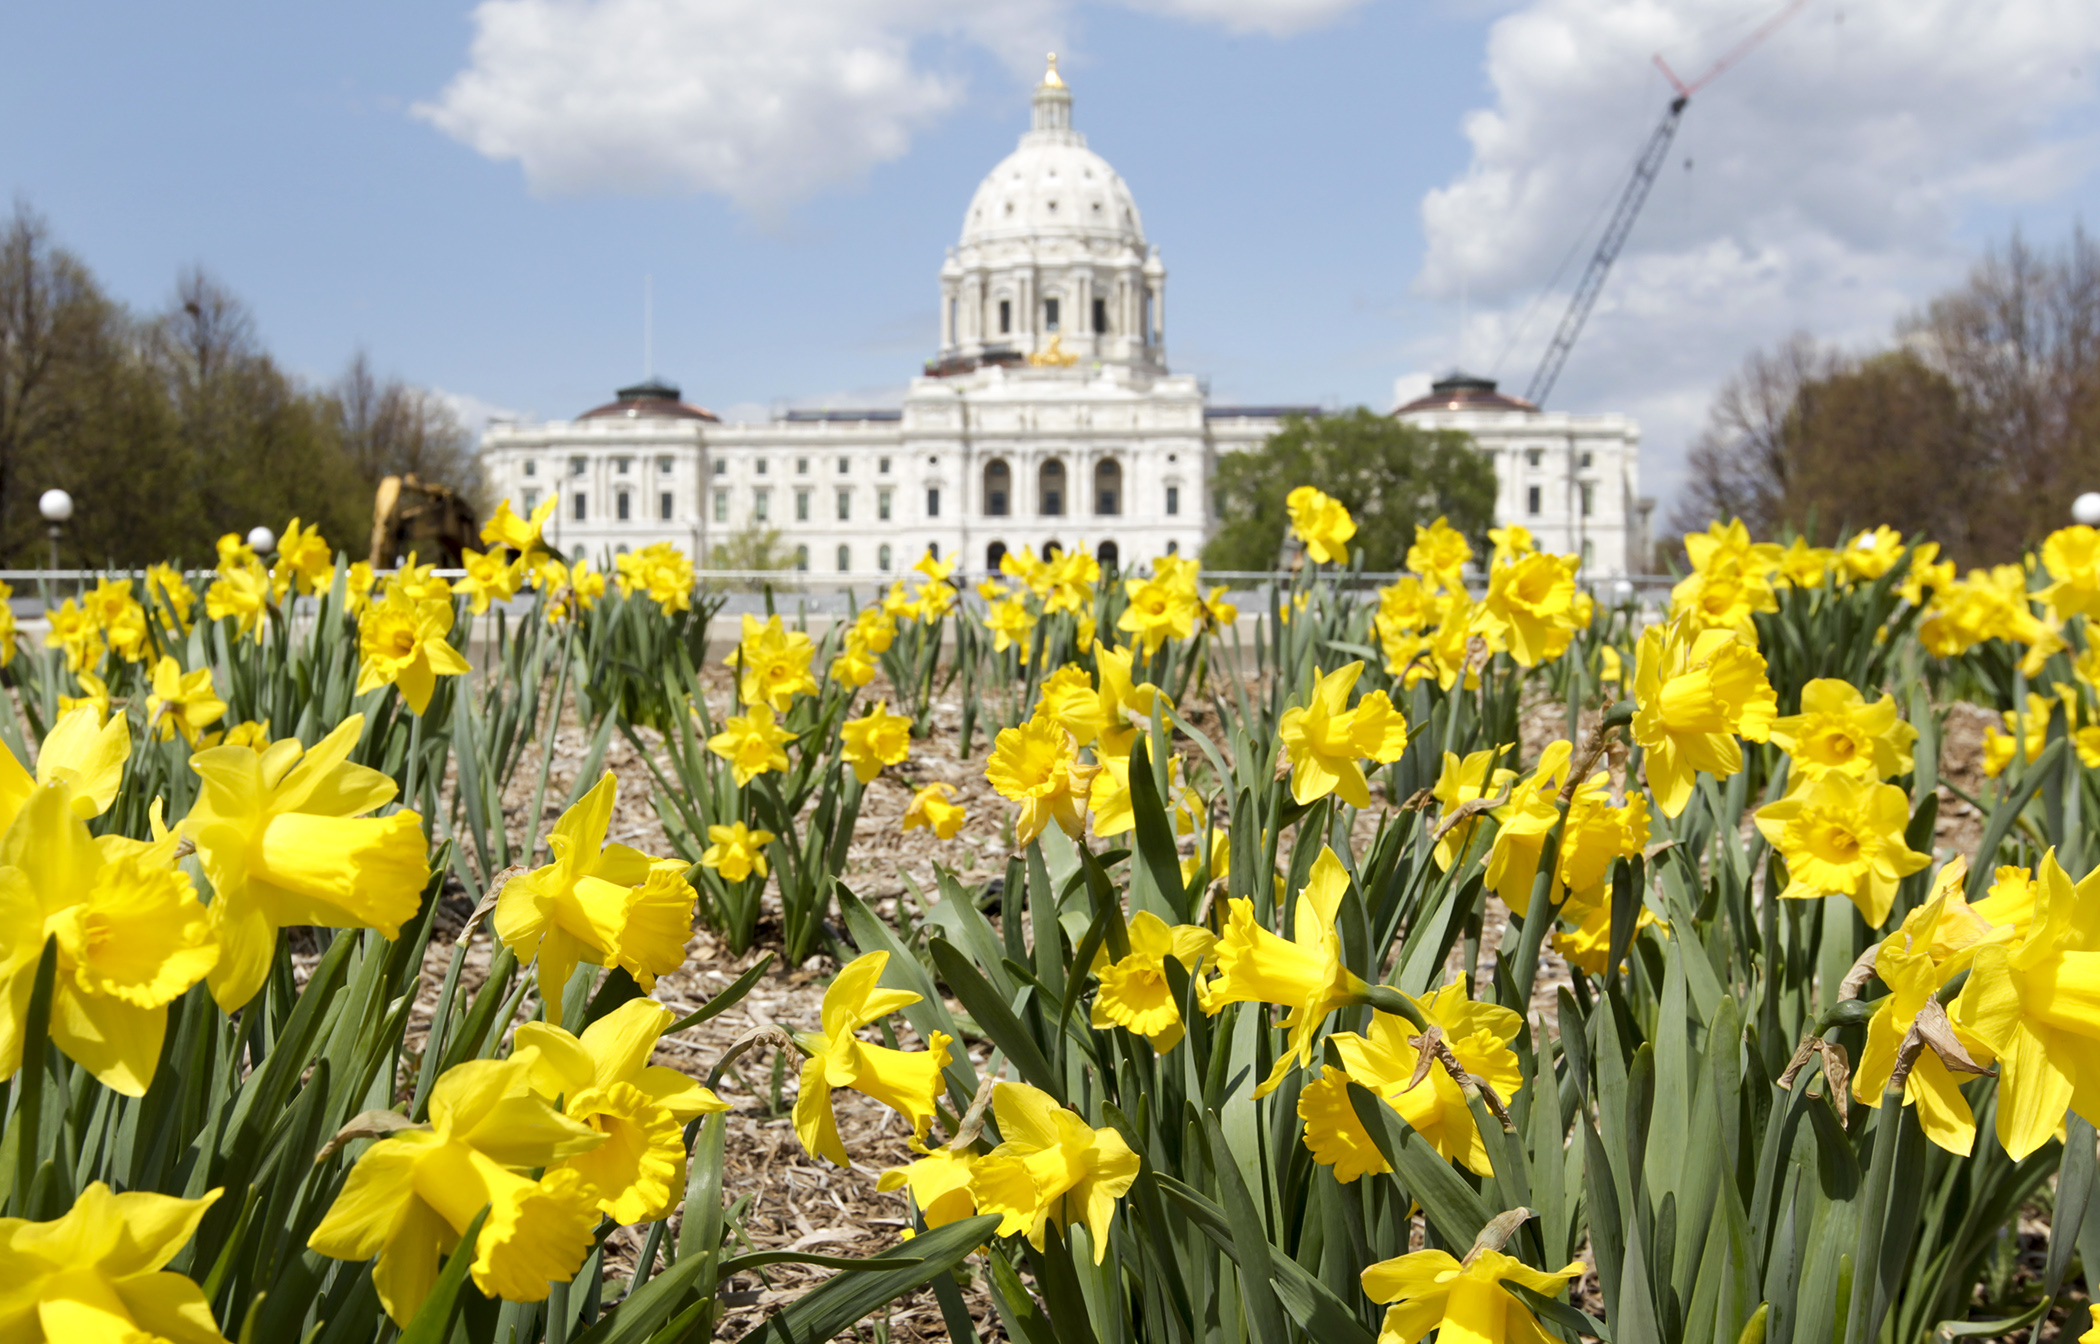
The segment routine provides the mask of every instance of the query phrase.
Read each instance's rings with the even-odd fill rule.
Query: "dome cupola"
[[[1033,97],[1031,124],[1016,149],[983,179],[966,210],[961,237],[941,268],[942,314],[941,354],[927,368],[937,374],[961,372],[986,363],[1033,363],[1090,369],[1096,363],[1118,363],[1163,374],[1164,266],[1145,239],[1137,206],[1125,182],[1072,125],[1072,96],[1053,55]]]

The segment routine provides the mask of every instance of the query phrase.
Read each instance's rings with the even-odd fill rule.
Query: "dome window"
[[[1009,335],[1012,330],[1012,300],[1002,298],[999,302],[998,319],[998,327],[1000,335]]]
[[[1052,457],[1039,468],[1038,482],[1039,513],[1043,516],[1062,516],[1064,512],[1065,469],[1061,460]]]
[[[1060,332],[1060,300],[1056,297],[1049,297],[1044,300],[1044,328],[1046,332],[1055,333]]]

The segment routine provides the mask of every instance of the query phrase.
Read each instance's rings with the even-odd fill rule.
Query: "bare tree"
[[[1688,479],[1671,513],[1671,526],[1678,532],[1703,530],[1711,520],[1739,517],[1758,535],[1774,535],[1786,516],[1790,468],[1786,424],[1803,387],[1838,371],[1844,364],[1836,353],[1824,348],[1805,332],[1797,332],[1772,352],[1754,351],[1715,397],[1706,426],[1690,450]]]
[[[376,376],[367,353],[360,348],[332,389],[344,446],[366,481],[374,486],[383,476],[413,473],[424,481],[447,485],[474,500],[479,493],[480,469],[472,437],[450,404],[438,394],[396,378]]]

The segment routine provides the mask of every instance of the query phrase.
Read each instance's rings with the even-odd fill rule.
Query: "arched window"
[[[892,549],[887,543],[878,547],[878,570],[882,572],[888,572],[892,565]]]
[[[1044,462],[1039,469],[1038,478],[1039,513],[1044,516],[1062,516],[1064,512],[1066,478],[1065,467],[1060,459],[1053,458]]]
[[[800,572],[807,572],[809,568],[810,556],[808,547],[804,544],[796,547],[794,561],[796,570]]]
[[[986,566],[988,570],[997,571],[1001,562],[1007,553],[1007,546],[1001,541],[993,541],[988,545],[986,553]]]
[[[1112,571],[1118,563],[1119,557],[1119,550],[1117,544],[1111,539],[1100,543],[1097,549],[1096,558],[1105,571]]]
[[[1055,540],[1051,540],[1044,543],[1041,557],[1046,561],[1055,559],[1062,555],[1063,551],[1061,544]]]
[[[837,547],[836,556],[836,567],[839,572],[848,572],[851,567],[851,552],[849,546],[842,544]]]
[[[1008,465],[1003,459],[995,458],[986,463],[983,472],[983,510],[986,516],[1003,517],[1009,515],[1010,507],[1012,475]]]
[[[1113,459],[1105,459],[1097,464],[1094,473],[1095,495],[1095,511],[1097,515],[1112,516],[1120,514],[1122,476],[1119,463]]]

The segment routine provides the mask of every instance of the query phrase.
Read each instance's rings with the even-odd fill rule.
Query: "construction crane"
[[[1637,158],[1632,175],[1575,290],[1569,304],[1527,388],[1524,399],[1540,407],[1552,389],[1641,210],[1659,173],[1692,95],[1743,58],[1807,4],[1809,0],[1790,0],[1789,4],[1745,38],[1690,84],[1680,79],[1658,52],[1653,61],[1676,91],[1666,111]]]

